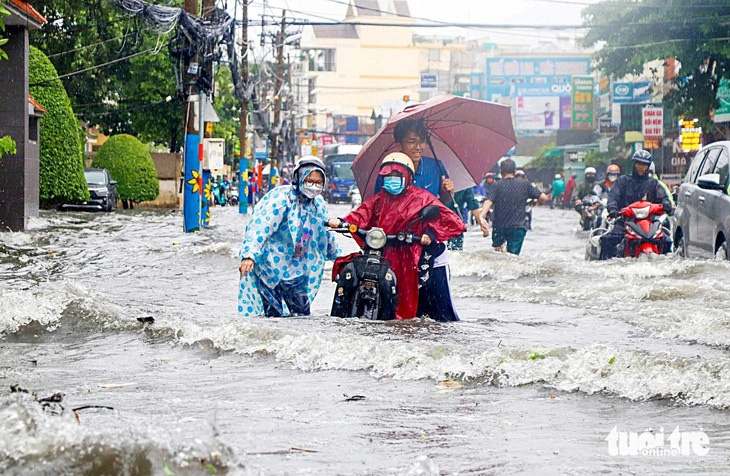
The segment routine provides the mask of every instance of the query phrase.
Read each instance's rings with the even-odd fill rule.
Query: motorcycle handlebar
[[[366,230],[342,221],[341,222],[341,226],[336,228],[330,227],[329,222],[325,222],[325,226],[330,228],[333,232],[343,233],[358,234],[364,237],[371,230]],[[404,243],[413,243],[420,244],[422,237],[414,235],[413,233],[404,233],[392,234],[386,234],[386,238],[388,241],[392,241]]]

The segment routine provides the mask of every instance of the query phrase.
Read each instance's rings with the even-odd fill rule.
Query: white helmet
[[[415,168],[412,161],[409,156],[401,152],[394,152],[388,154],[382,161],[380,167],[381,171],[386,165],[395,164],[399,164],[406,167],[410,170],[412,174],[415,174]]]
[[[597,173],[595,168],[593,167],[587,167],[585,170],[585,174],[593,174],[595,175]]]
[[[561,175],[559,174],[555,174],[554,178],[556,179],[560,179],[561,177]]]

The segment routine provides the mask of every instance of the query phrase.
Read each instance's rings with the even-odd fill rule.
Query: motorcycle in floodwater
[[[390,261],[382,255],[386,246],[393,245],[404,246],[421,243],[421,237],[408,232],[402,232],[395,234],[386,234],[382,228],[362,229],[354,225],[343,223],[341,227],[334,229],[334,231],[360,237],[364,243],[362,252],[345,265],[335,278],[336,288],[330,315],[345,318],[357,317],[372,320],[394,320],[398,302],[398,292],[396,274],[390,268]],[[439,207],[431,205],[421,209],[418,220],[431,221],[439,217]]]
[[[576,210],[579,212],[580,216],[579,222],[583,231],[587,231],[600,228],[606,217],[607,217],[606,202],[595,195],[588,195],[581,200],[581,204],[576,206]]]
[[[649,202],[645,200],[639,200],[620,210],[619,214],[624,218],[625,236],[619,246],[620,256],[637,258],[642,255],[654,255],[665,254],[667,245],[665,237],[670,236],[672,232],[664,223],[670,223],[662,205]],[[586,249],[586,260],[599,260],[601,246],[600,239],[603,234],[608,233],[615,225],[615,221],[607,220],[608,226],[596,229],[591,232]]]
[[[237,187],[233,186],[227,196],[227,203],[232,206],[237,206],[239,203],[239,193],[237,189]]]
[[[223,206],[227,205],[226,192],[226,187],[221,183],[217,182],[213,182],[211,189],[211,197],[213,204]]]
[[[618,212],[624,218],[626,233],[623,243],[624,257],[638,257],[643,254],[665,254],[665,233],[670,232],[663,224],[667,216],[662,205],[641,200],[631,204]]]
[[[362,203],[362,199],[361,194],[358,188],[353,185],[348,193],[350,199],[351,209],[359,207]]]

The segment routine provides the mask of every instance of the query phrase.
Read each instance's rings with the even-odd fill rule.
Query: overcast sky
[[[597,0],[410,0],[409,4],[412,16],[445,22],[503,24],[567,25],[581,24],[581,10],[588,4],[597,2]],[[249,7],[249,19],[259,20],[262,13],[280,16],[282,8],[291,11],[290,15],[315,21],[342,20],[346,12],[346,0],[254,0]],[[489,37],[496,42],[523,43],[536,42],[543,38],[554,38],[556,32],[537,30],[486,30],[454,28],[435,29],[427,28],[417,30],[421,34],[434,34],[448,36],[461,35],[470,38]],[[576,32],[570,30],[564,33],[574,36]]]

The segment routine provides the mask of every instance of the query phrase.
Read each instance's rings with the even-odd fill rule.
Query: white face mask
[[[610,175],[609,174],[608,179],[610,182],[614,182],[616,181],[618,177],[615,175]]]
[[[307,198],[312,199],[321,194],[323,190],[323,185],[310,185],[304,182],[301,187],[301,191]]]

